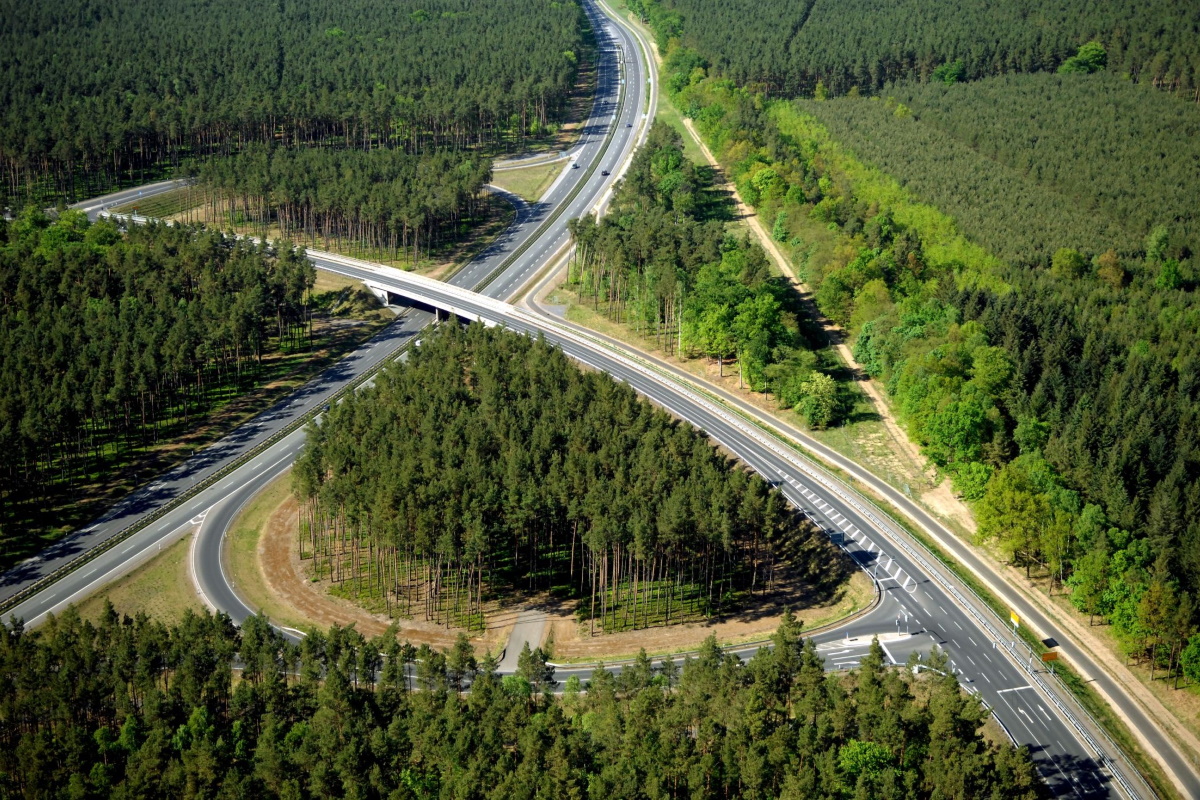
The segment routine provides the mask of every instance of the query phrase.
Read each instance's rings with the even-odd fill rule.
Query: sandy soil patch
[[[494,605],[487,615],[487,630],[471,639],[478,653],[503,651],[520,611],[534,606],[545,610],[547,617],[546,636],[552,637],[555,660],[611,660],[634,655],[641,647],[652,653],[681,652],[695,649],[709,634],[715,634],[722,643],[731,644],[765,639],[774,631],[785,608],[790,607],[809,629],[839,622],[870,607],[874,600],[874,588],[866,575],[856,570],[831,601],[813,605],[801,581],[780,581],[780,589],[754,609],[746,609],[719,622],[676,625],[592,637],[574,618],[574,602],[557,603],[546,598],[527,598]],[[330,580],[314,581],[309,577],[309,561],[299,558],[297,501],[289,494],[272,509],[262,525],[255,550],[255,565],[277,618],[323,627],[352,624],[367,637],[384,633],[394,621],[383,614],[372,613],[349,600],[329,595]],[[426,643],[436,648],[450,647],[460,630],[421,620],[398,619],[399,635],[416,644]]]
[[[785,610],[790,606],[806,631],[839,622],[870,607],[874,600],[874,590],[870,578],[857,569],[832,602],[805,608],[794,603],[798,596],[794,587],[780,592],[757,607],[734,614],[721,621],[691,623],[601,635],[589,636],[589,625],[579,623],[567,609],[548,612],[547,639],[553,636],[553,655],[556,662],[577,661],[616,660],[633,656],[643,648],[651,655],[694,651],[708,635],[715,635],[720,643],[727,645],[764,640],[775,631]]]
[[[317,627],[324,628],[337,624],[343,626],[354,624],[358,631],[368,637],[384,634],[395,621],[399,628],[399,636],[415,644],[426,643],[435,648],[447,648],[453,644],[459,633],[458,629],[419,620],[391,619],[382,614],[374,614],[348,600],[332,596],[328,592],[330,581],[312,581],[307,574],[308,562],[300,559],[298,544],[298,502],[289,494],[269,516],[259,538],[257,552],[258,565],[265,585],[276,601],[286,607],[292,617],[302,619]],[[516,609],[489,616],[489,628],[481,635],[471,637],[477,652],[481,654],[486,651],[497,653],[503,648],[516,616]]]

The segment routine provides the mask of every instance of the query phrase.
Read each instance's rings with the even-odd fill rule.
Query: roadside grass
[[[919,500],[921,495],[934,487],[920,465],[900,451],[892,440],[892,435],[877,412],[871,399],[851,383],[847,394],[853,405],[845,422],[838,426],[820,430],[808,429],[806,433],[828,447],[864,466],[872,473],[914,500]]]
[[[93,621],[99,620],[104,611],[105,601],[110,601],[118,614],[134,617],[141,612],[166,625],[178,624],[187,608],[200,613],[208,608],[195,591],[188,564],[190,549],[194,534],[188,534],[167,547],[127,575],[103,587],[76,604],[76,609],[82,618]]]
[[[690,134],[685,125],[682,116],[670,100],[664,88],[664,85],[660,79],[657,84],[658,89],[657,93],[656,120],[666,124],[679,133],[683,143],[684,156],[699,166],[707,166],[707,161],[698,144]]]
[[[316,313],[321,313],[333,318],[367,320],[379,319],[385,322],[393,319],[394,315],[382,306],[378,298],[364,287],[362,283],[351,278],[317,268],[314,284],[310,296],[310,305]]]
[[[538,201],[562,171],[570,168],[565,161],[562,160],[515,169],[509,169],[493,172],[491,183],[517,195],[530,203]]]
[[[202,200],[202,192],[190,185],[144,198],[138,198],[110,209],[113,213],[128,214],[135,214],[146,217],[163,218],[173,217],[196,208]]]
[[[273,622],[301,629],[312,626],[310,621],[297,617],[291,607],[279,601],[268,585],[262,571],[259,555],[259,544],[270,517],[291,493],[291,474],[285,473],[253,497],[241,510],[230,526],[223,550],[222,557],[233,588],[250,608],[269,617]]]

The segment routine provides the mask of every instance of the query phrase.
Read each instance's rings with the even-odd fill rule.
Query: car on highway
[[[601,173],[602,176],[609,176],[609,174],[610,174],[608,170],[602,170]]]

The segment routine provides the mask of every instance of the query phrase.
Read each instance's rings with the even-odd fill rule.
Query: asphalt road
[[[877,580],[883,596],[877,609],[827,637],[831,642],[856,637],[866,644],[874,634],[908,632],[885,646],[895,663],[903,663],[912,650],[927,651],[934,644],[945,650],[962,685],[988,705],[1016,743],[1029,746],[1039,771],[1058,796],[1091,798],[1117,795],[1111,780],[1038,682],[1016,664],[1004,646],[1004,631],[986,623],[984,613],[953,580],[931,563],[864,502],[734,415],[637,363],[562,326],[500,302],[390,270],[342,259],[324,268],[364,281],[389,286],[395,293],[528,335],[542,335],[577,361],[612,375],[676,416],[697,426],[782,490],[786,496]],[[862,651],[851,647],[841,654],[847,667],[856,662]],[[209,583],[219,582],[219,557],[204,557],[213,564]],[[209,519],[203,527],[218,530],[226,521]]]
[[[318,266],[443,307],[527,333],[540,332],[574,358],[623,380],[653,401],[706,431],[770,480],[880,581],[881,600],[876,610],[832,634],[817,637],[832,666],[854,666],[873,634],[894,634],[885,646],[890,658],[901,664],[912,650],[926,651],[933,643],[945,649],[963,686],[980,696],[1017,743],[1028,745],[1044,778],[1059,796],[1106,797],[1118,792],[1043,688],[998,643],[1005,638],[944,574],[902,544],[903,537],[864,506],[720,408],[598,346],[517,310],[461,295],[451,287],[414,287],[386,271],[314,254]],[[538,273],[549,258],[567,244],[565,222],[599,203],[614,176],[600,176],[601,168],[614,173],[639,133],[645,83],[642,55],[623,26],[605,25],[626,55],[627,91],[623,107],[616,108],[621,85],[613,48],[606,46],[594,113],[572,155],[581,167],[564,166],[564,174],[541,201],[519,209],[518,219],[504,237],[452,279],[455,287],[475,287],[515,253],[522,251],[483,292],[489,298],[510,297]],[[127,569],[136,559],[150,557],[173,533],[203,521],[191,558],[196,579],[207,600],[239,621],[251,612],[227,581],[221,562],[221,536],[246,500],[289,468],[303,442],[303,431],[296,431],[274,443],[255,459],[113,549],[12,610],[32,623]],[[244,427],[136,494],[92,525],[0,578],[0,600],[154,510],[168,504],[195,483],[233,461],[409,341],[431,320],[428,311],[412,310],[380,336]],[[91,214],[148,190],[165,191],[168,185],[124,192],[81,206]],[[546,219],[586,174],[586,185],[561,216],[546,226]],[[604,151],[605,124],[614,111],[618,114],[611,143]]]
[[[593,109],[554,186],[537,202],[527,204],[511,196],[517,208],[517,218],[502,235],[448,281],[456,286],[475,287],[511,260],[501,275],[485,287],[489,296],[504,297],[533,277],[549,255],[567,242],[566,221],[600,202],[617,177],[618,168],[643,136],[642,113],[647,98],[643,59],[632,57],[619,66],[617,48],[634,46],[623,28],[598,19],[598,11],[588,3],[602,52]],[[405,345],[433,319],[431,314],[414,309],[358,350],[221,441],[205,449],[123,500],[91,523],[0,576],[0,604],[75,559],[163,509],[268,440]],[[4,612],[36,625],[49,611],[59,611],[120,574],[219,502],[226,499],[248,480],[245,469],[235,472],[168,513],[114,549]],[[164,181],[75,204],[94,219],[110,208],[177,188],[179,181]],[[275,445],[253,462],[251,472],[294,454]],[[569,196],[571,201],[551,223],[546,222]]]

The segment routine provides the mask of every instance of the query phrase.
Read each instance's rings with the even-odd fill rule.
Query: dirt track
[[[803,595],[802,587],[785,587],[759,608],[742,612],[716,624],[695,623],[590,637],[574,620],[573,604],[553,604],[542,596],[507,604],[488,613],[488,631],[472,639],[477,651],[499,652],[505,645],[519,613],[536,605],[546,609],[548,619],[547,634],[553,636],[555,659],[612,658],[636,653],[639,648],[656,653],[694,649],[711,633],[723,642],[737,642],[767,637],[775,630],[785,607],[792,606],[808,628],[866,606],[871,600],[870,582],[864,574],[856,571],[839,598],[832,603],[803,608],[797,602]],[[297,503],[290,495],[270,515],[256,551],[265,585],[279,603],[288,607],[290,615],[320,627],[355,624],[356,629],[368,637],[385,633],[392,621],[382,614],[374,614],[348,600],[329,595],[330,581],[312,582],[307,573],[308,562],[300,560],[297,541]],[[426,643],[439,649],[451,646],[459,630],[418,620],[398,620],[401,636],[416,644]]]

